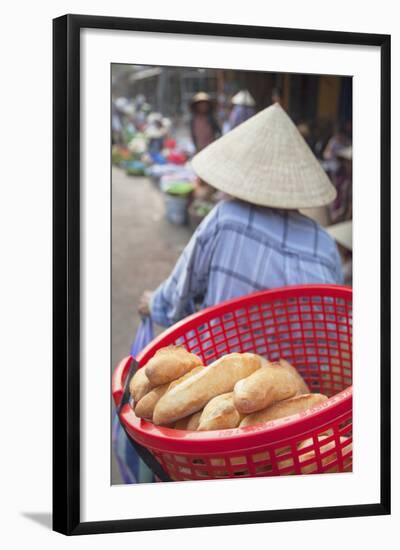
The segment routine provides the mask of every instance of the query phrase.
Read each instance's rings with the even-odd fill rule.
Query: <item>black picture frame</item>
[[[68,535],[212,526],[381,515],[390,513],[390,35],[220,24],[80,15],[66,15],[53,20],[53,279],[53,501],[53,530]],[[381,247],[381,376],[381,451],[381,493],[379,502],[359,505],[198,515],[90,522],[81,523],[80,516],[80,283],[80,31],[85,28],[228,37],[266,39],[371,46],[379,46],[381,53],[381,235],[380,239]]]

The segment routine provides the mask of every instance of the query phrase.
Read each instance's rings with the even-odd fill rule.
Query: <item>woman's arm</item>
[[[210,262],[217,232],[217,226],[214,222],[214,215],[205,219],[195,232],[179,258],[171,274],[156,290],[151,297],[149,307],[152,319],[157,323],[164,326],[169,326],[194,312],[194,299],[205,295],[208,283]]]

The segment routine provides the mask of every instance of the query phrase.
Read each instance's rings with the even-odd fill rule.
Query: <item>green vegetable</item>
[[[187,182],[176,182],[172,184],[167,188],[166,192],[171,195],[175,195],[182,196],[188,195],[193,191],[194,187],[195,186],[191,183]]]

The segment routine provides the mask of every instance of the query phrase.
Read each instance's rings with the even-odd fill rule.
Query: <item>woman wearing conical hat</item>
[[[229,127],[231,130],[248,119],[252,117],[255,113],[255,100],[251,95],[248,90],[240,90],[237,94],[233,96],[231,101],[233,106],[229,118]]]
[[[199,226],[180,257],[170,276],[153,293],[144,295],[139,306],[140,313],[150,313],[154,321],[162,325],[171,325],[194,311],[197,303],[202,308],[260,290],[305,283],[342,283],[343,279],[339,255],[334,240],[314,221],[300,213],[299,209],[327,205],[335,198],[336,192],[325,173],[291,120],[279,105],[273,105],[257,114],[207,147],[193,158],[193,168],[201,179],[229,196],[215,207]]]

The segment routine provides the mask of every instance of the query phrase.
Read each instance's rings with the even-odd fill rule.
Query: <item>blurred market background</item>
[[[137,309],[139,299],[145,289],[153,290],[168,276],[195,228],[221,198],[217,191],[197,179],[190,166],[190,159],[197,151],[262,109],[277,101],[287,111],[334,184],[338,192],[337,200],[327,207],[303,212],[327,227],[340,228],[334,233],[342,258],[347,285],[352,283],[351,227],[349,238],[348,223],[352,218],[352,77],[238,71],[234,70],[144,66],[112,64],[112,103],[111,110],[112,146],[112,369],[120,359],[129,354],[130,347],[140,320]],[[119,483],[119,472],[112,462],[112,483]]]

